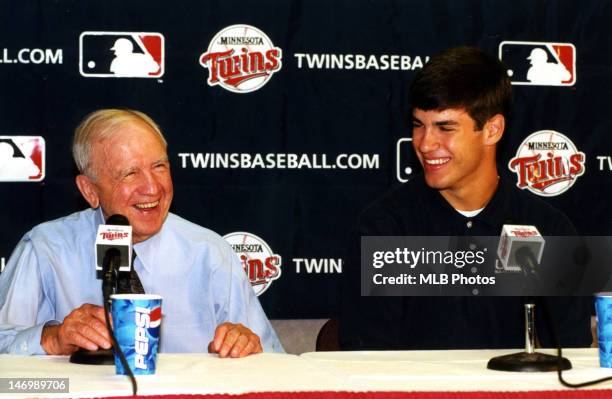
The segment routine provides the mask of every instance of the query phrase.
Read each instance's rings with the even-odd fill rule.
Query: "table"
[[[204,354],[163,354],[159,354],[157,373],[151,376],[137,376],[139,395],[166,394],[192,394],[264,392],[277,391],[311,391],[316,380],[316,387],[324,390],[349,390],[349,386],[324,371],[320,371],[310,362],[295,355],[265,353],[238,359],[220,359],[216,355]],[[131,386],[128,377],[115,374],[114,366],[102,366],[80,365],[69,363],[67,357],[59,356],[36,356],[32,357],[1,355],[0,360],[0,377],[70,377],[70,397],[118,396],[131,394]],[[62,397],[62,395],[46,395],[52,397]]]
[[[558,383],[556,373],[512,373],[487,370],[486,363],[490,357],[513,352],[512,350],[486,350],[462,351],[392,351],[370,352],[313,352],[300,355],[274,354],[261,354],[239,359],[219,359],[216,355],[202,354],[159,354],[157,375],[137,377],[140,395],[203,394],[242,394],[244,398],[273,398],[288,397],[308,399],[315,398],[354,399],[362,397],[380,399],[389,397],[396,398],[431,397],[464,398],[470,397],[487,398],[501,397],[490,392],[479,395],[473,391],[559,391],[546,396],[542,393],[512,397],[571,397],[603,398],[612,396],[612,382],[593,387],[600,390],[568,391]],[[88,366],[71,364],[65,356],[22,356],[0,355],[0,377],[68,377],[70,381],[70,393],[37,395],[43,397],[83,397],[124,396],[132,393],[128,377],[114,375],[114,366]],[[565,374],[568,381],[577,382],[612,375],[612,369],[598,368],[597,349],[576,349],[563,351],[575,367]],[[439,391],[456,391],[460,393],[440,395]],[[349,391],[374,392],[370,394],[350,394]],[[285,394],[269,394],[278,390]],[[439,392],[426,394],[426,390]]]
[[[517,391],[566,389],[558,381],[556,372],[526,373],[501,372],[487,369],[486,364],[491,357],[517,352],[521,350],[448,350],[446,351],[398,351],[354,352],[311,352],[300,356],[307,359],[321,371],[326,370],[351,385],[353,390],[420,391],[438,391],[442,390],[457,391],[493,391],[508,390]],[[562,354],[572,362],[573,369],[563,373],[565,379],[570,382],[581,382],[612,375],[612,369],[603,369],[598,366],[598,348],[564,350]],[[612,381],[597,386],[592,389],[612,389]],[[537,350],[544,353],[555,354],[553,350]]]

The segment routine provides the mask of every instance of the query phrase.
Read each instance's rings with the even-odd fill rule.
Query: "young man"
[[[89,114],[75,131],[73,154],[80,173],[76,178],[78,189],[92,208],[37,226],[26,234],[17,246],[0,278],[0,353],[68,355],[80,348],[91,350],[110,347],[110,338],[104,322],[102,303],[101,280],[96,279],[94,249],[98,226],[114,213],[126,216],[132,226],[135,257],[134,269],[138,276],[131,279],[139,281],[145,292],[162,295],[163,299],[163,322],[160,350],[168,352],[212,352],[224,357],[240,357],[264,351],[284,351],[250,285],[233,250],[221,237],[209,230],[189,222],[168,212],[174,194],[165,140],[158,126],[145,114],[130,110],[105,109]]]
[[[340,344],[343,349],[439,349],[462,348],[518,348],[524,345],[523,327],[524,317],[521,297],[360,297],[360,236],[498,236],[504,224],[535,225],[543,235],[573,235],[575,230],[565,215],[539,199],[519,190],[510,182],[499,178],[496,163],[496,145],[502,137],[511,106],[511,85],[503,65],[496,59],[475,48],[460,47],[445,51],[434,57],[417,75],[410,87],[414,150],[423,168],[423,174],[376,201],[360,215],[358,226],[351,239],[344,274],[340,321]],[[542,298],[551,304],[552,317],[560,323],[561,341],[564,346],[590,346],[590,302],[582,298]],[[552,346],[551,332],[544,323],[538,323],[541,344]]]

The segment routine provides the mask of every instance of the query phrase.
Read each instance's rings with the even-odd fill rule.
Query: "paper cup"
[[[597,319],[597,327],[600,365],[601,367],[612,368],[612,292],[604,292],[595,294],[595,303]]]
[[[111,296],[111,303],[113,327],[117,342],[124,354],[130,368],[135,375],[155,374],[162,316],[161,307],[162,299],[160,295],[138,294],[118,294]],[[121,363],[119,354],[115,351],[115,357],[116,373],[126,375],[126,371]]]

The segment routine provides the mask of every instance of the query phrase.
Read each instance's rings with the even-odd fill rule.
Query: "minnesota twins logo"
[[[274,253],[268,244],[262,239],[256,235],[246,232],[234,232],[224,236],[224,238],[232,247],[240,259],[243,268],[256,294],[260,295],[268,289],[274,281],[280,277],[282,260],[280,255]]]
[[[247,93],[257,90],[266,84],[274,74],[281,69],[282,50],[274,45],[268,36],[257,28],[247,25],[232,25],[220,31],[211,41],[207,51],[200,56],[200,64],[209,70],[209,77],[207,81],[209,86],[220,86],[227,90],[237,93]]]
[[[510,170],[516,173],[518,179],[517,186],[522,189],[527,189],[533,193],[542,196],[556,196],[570,189],[579,177],[584,174],[586,157],[584,153],[578,150],[572,141],[564,135],[558,132],[550,130],[542,130],[534,133],[527,137],[519,147],[516,156],[510,160],[508,166]]]

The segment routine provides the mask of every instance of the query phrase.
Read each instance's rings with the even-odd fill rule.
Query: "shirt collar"
[[[448,221],[454,220],[463,224],[467,220],[475,220],[484,225],[495,228],[499,225],[500,221],[507,217],[512,185],[506,178],[500,176],[497,187],[490,201],[487,203],[482,211],[473,217],[467,217],[456,211],[440,193],[439,191],[431,188],[428,191],[431,197],[431,200],[438,204],[438,209],[444,211]]]
[[[165,220],[159,232],[154,235],[146,240],[136,244],[134,244],[133,249],[136,253],[136,256],[140,261],[143,267],[147,272],[151,272],[154,265],[154,261],[157,257],[158,251],[161,245],[162,237],[166,228],[166,223]]]
[[[96,214],[95,218],[96,224],[96,228],[100,225],[105,223],[105,221],[104,216],[102,212],[102,208],[99,206],[98,208],[94,209],[94,210]]]

